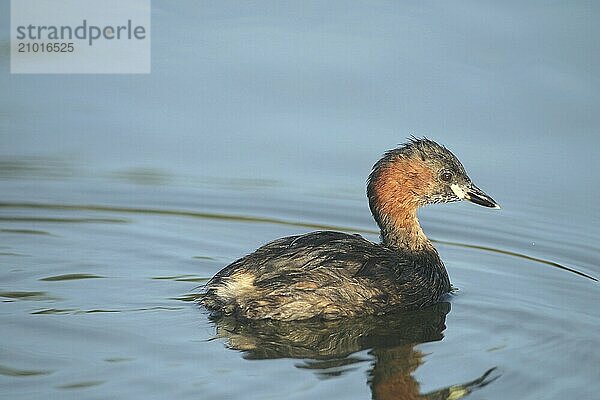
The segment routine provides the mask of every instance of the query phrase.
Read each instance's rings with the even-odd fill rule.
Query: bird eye
[[[452,174],[450,171],[444,170],[446,171],[442,171],[442,172],[440,175],[440,179],[445,182],[450,182],[452,178]]]

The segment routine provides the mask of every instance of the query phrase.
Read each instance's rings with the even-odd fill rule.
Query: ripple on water
[[[43,368],[27,368],[23,370],[61,371],[61,379],[52,381],[55,387],[103,392],[109,385],[84,386],[90,382],[102,382],[126,391],[122,381],[131,377],[159,383],[158,391],[177,386],[192,390],[192,383],[200,382],[201,395],[212,397],[256,390],[257,396],[279,393],[265,389],[273,379],[299,391],[322,396],[327,385],[361,388],[377,393],[384,389],[401,388],[412,395],[445,393],[459,398],[476,389],[487,398],[522,398],[520,388],[538,385],[549,373],[558,374],[566,356],[554,356],[555,349],[565,348],[588,368],[595,363],[595,351],[583,351],[596,341],[585,335],[598,325],[597,312],[572,297],[574,293],[590,295],[592,280],[578,275],[576,266],[556,261],[555,253],[531,254],[520,243],[532,233],[522,231],[516,241],[503,240],[510,230],[506,225],[500,230],[487,229],[477,217],[466,221],[479,229],[464,229],[450,213],[435,216],[430,232],[448,267],[452,281],[461,290],[451,297],[452,309],[445,321],[433,319],[437,328],[432,330],[418,323],[394,325],[391,317],[377,323],[366,320],[361,329],[335,326],[319,337],[317,328],[241,326],[207,321],[208,313],[193,304],[201,295],[193,290],[229,262],[275,237],[318,229],[346,230],[377,237],[366,210],[350,203],[334,204],[330,214],[323,196],[316,201],[270,202],[263,200],[269,195],[251,190],[235,193],[241,197],[231,204],[218,197],[200,196],[197,187],[186,196],[183,189],[174,197],[183,201],[159,199],[138,206],[129,192],[122,195],[128,202],[30,203],[0,203],[8,229],[41,230],[57,234],[48,240],[45,235],[4,233],[3,253],[29,254],[25,257],[3,257],[13,263],[10,282],[29,291],[4,290],[0,296],[15,302],[9,324],[31,342],[22,350],[45,355]],[[136,185],[143,198],[155,196],[151,185]],[[159,371],[140,372],[139,363],[166,366]],[[539,362],[531,373],[532,360],[548,359],[546,371]],[[303,212],[303,208],[324,207],[321,213]],[[238,203],[257,204],[261,207],[236,208]],[[366,223],[350,217],[364,212]],[[11,334],[12,345],[19,346],[18,334]],[[100,371],[94,375],[80,374],[81,369]],[[239,357],[261,360],[256,363],[246,363]],[[401,336],[412,325],[411,336]],[[479,237],[476,232],[487,230],[487,236]],[[223,384],[235,380],[236,388]],[[368,333],[379,325],[379,334]]]
[[[46,292],[36,291],[0,291],[0,297],[11,299],[8,301],[17,300],[34,301],[38,301],[59,300],[60,298],[50,295]]]
[[[97,380],[93,380],[91,381],[85,381],[77,382],[61,385],[56,386],[57,388],[62,389],[81,389],[104,384],[106,381]]]
[[[53,235],[49,232],[40,230],[28,229],[14,229],[0,228],[0,233],[18,234],[31,235]]]
[[[55,371],[47,370],[28,370],[12,368],[4,365],[0,365],[0,375],[11,377],[30,377],[42,375],[47,375],[52,373]]]
[[[206,282],[211,279],[210,278],[204,277],[200,277],[192,275],[178,275],[174,276],[154,277],[150,279],[157,280],[169,280],[181,282]]]
[[[77,273],[69,274],[51,276],[39,279],[41,281],[66,281],[70,280],[93,279],[98,279],[106,277],[93,274]]]

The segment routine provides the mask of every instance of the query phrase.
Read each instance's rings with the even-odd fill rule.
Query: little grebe
[[[418,139],[412,137],[408,143],[387,152],[374,166],[368,179],[367,194],[371,211],[380,229],[381,244],[374,243],[358,235],[329,231],[320,231],[278,239],[265,245],[221,270],[207,283],[200,303],[213,312],[250,319],[300,320],[312,318],[333,319],[364,314],[382,314],[392,310],[420,308],[438,302],[451,288],[447,272],[437,252],[422,230],[417,218],[417,208],[428,204],[451,202],[465,199],[486,207],[499,208],[497,203],[471,182],[459,160],[446,148],[426,138]]]

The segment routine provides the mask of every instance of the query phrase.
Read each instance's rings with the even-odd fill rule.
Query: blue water
[[[599,283],[582,275],[600,278],[599,158],[600,88],[599,8],[595,3],[497,2],[422,3],[368,2],[152,2],[152,73],[148,75],[9,75],[9,20],[0,21],[0,370],[0,396],[8,398],[100,398],[381,399],[439,392],[448,398],[499,399],[595,399],[600,388]],[[212,321],[193,301],[196,288],[226,264],[277,237],[326,228],[358,232],[375,241],[378,235],[363,192],[366,176],[379,155],[412,135],[425,135],[446,145],[461,159],[472,179],[504,207],[498,212],[468,204],[435,205],[420,212],[423,229],[434,240],[457,291],[447,304],[421,313],[316,326],[301,324],[245,326],[232,321]],[[0,15],[9,15],[8,2],[1,3]]]

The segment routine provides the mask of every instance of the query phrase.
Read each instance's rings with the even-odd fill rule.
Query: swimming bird
[[[381,243],[374,243],[358,235],[332,231],[319,231],[277,239],[226,266],[207,282],[200,303],[213,313],[248,319],[301,320],[315,318],[327,320],[364,315],[380,315],[391,311],[417,309],[439,302],[451,289],[447,271],[437,251],[420,226],[417,215],[417,208],[430,204],[466,200],[485,207],[500,208],[498,204],[472,182],[458,158],[446,148],[429,139],[412,137],[406,143],[386,152],[375,164],[368,178],[367,195],[371,212],[380,229]]]

